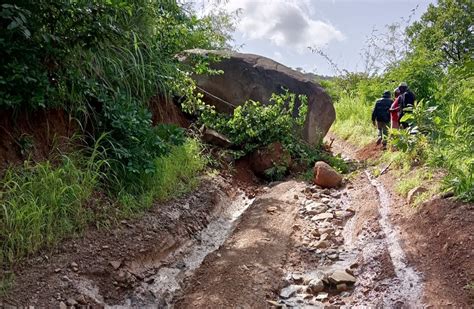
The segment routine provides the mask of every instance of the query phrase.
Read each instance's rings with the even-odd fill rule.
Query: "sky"
[[[240,11],[234,35],[234,45],[239,47],[239,52],[263,55],[290,67],[294,68],[301,67],[304,71],[322,75],[333,75],[338,74],[325,58],[309,49],[311,47],[321,50],[341,69],[352,71],[364,71],[364,63],[361,53],[366,44],[366,40],[371,34],[374,29],[383,30],[386,25],[396,22],[407,24],[401,18],[408,19],[415,7],[412,20],[417,20],[426,10],[429,4],[435,2],[430,0],[220,0],[218,4],[228,12]],[[211,9],[211,5],[203,5],[203,10]]]

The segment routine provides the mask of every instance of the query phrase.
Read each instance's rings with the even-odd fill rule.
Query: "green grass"
[[[0,265],[7,265],[13,263],[19,258],[35,253],[41,248],[50,247],[65,238],[81,232],[90,223],[106,219],[110,221],[110,216],[118,218],[136,216],[152,206],[154,201],[164,201],[189,191],[198,185],[198,174],[204,167],[207,161],[201,154],[201,146],[195,139],[187,139],[183,145],[173,147],[169,154],[155,160],[156,172],[151,175],[143,175],[146,184],[139,195],[129,194],[124,188],[115,198],[111,196],[113,209],[103,208],[91,209],[88,205],[95,191],[104,190],[102,180],[107,176],[102,173],[108,162],[99,159],[96,150],[90,158],[83,155],[64,155],[54,162],[48,161],[36,164],[26,163],[22,168],[8,169],[1,183],[0,200]],[[8,283],[1,281],[0,286]]]
[[[54,164],[48,161],[33,165],[27,163],[20,169],[8,169],[2,181],[0,197],[0,233],[1,247],[0,262],[12,262],[15,258],[32,253],[45,246],[53,245],[59,240],[80,230],[88,221],[88,211],[85,204],[92,194],[101,177],[100,169],[104,161],[96,160],[94,156],[87,160],[79,155],[69,156],[60,156],[60,163]]]
[[[371,114],[373,106],[367,103],[360,97],[353,98],[346,95],[344,95],[335,103],[336,115],[336,119],[330,130],[339,137],[350,142],[355,145],[360,146],[364,146],[371,142],[377,136],[377,131],[371,122]]]
[[[207,162],[206,158],[201,153],[201,145],[197,140],[191,139],[187,139],[183,145],[173,147],[170,153],[166,156],[160,157],[155,160],[156,173],[146,177],[144,181],[144,189],[139,195],[133,195],[129,193],[124,189],[119,192],[118,197],[124,215],[128,216],[136,214],[151,207],[154,201],[164,201],[190,191],[198,185],[198,173],[203,170]]]
[[[397,183],[395,188],[397,193],[405,197],[408,195],[409,191],[418,186],[421,186],[424,182],[425,179],[423,175],[422,176],[422,171],[418,171],[414,172],[410,175],[406,175],[400,179]]]

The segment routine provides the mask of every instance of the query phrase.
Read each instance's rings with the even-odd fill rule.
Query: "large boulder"
[[[306,95],[308,99],[308,113],[302,134],[304,139],[312,145],[316,145],[326,134],[335,119],[335,111],[330,97],[321,86],[304,75],[268,58],[257,55],[219,51],[197,50],[189,50],[184,53],[180,60],[188,61],[194,55],[206,56],[210,55],[223,57],[221,61],[211,64],[211,69],[223,70],[224,74],[212,75],[200,75],[194,76],[198,89],[204,96],[204,101],[209,104],[214,105],[219,112],[231,113],[235,107],[250,99],[268,104],[272,93],[281,93],[283,86],[293,93]]]
[[[315,162],[314,171],[314,183],[324,188],[332,188],[337,187],[341,184],[342,180],[342,176],[330,166],[326,163],[322,161]]]

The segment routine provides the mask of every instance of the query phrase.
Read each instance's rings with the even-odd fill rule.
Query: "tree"
[[[423,47],[434,53],[440,53],[442,59],[442,64],[446,66],[451,64],[460,65],[466,60],[472,56],[474,44],[474,26],[473,22],[474,16],[474,2],[471,0],[439,0],[437,5],[430,4],[426,12],[422,15],[421,20],[416,22],[411,26],[407,28],[407,34],[411,40],[411,44],[416,48],[418,46]]]

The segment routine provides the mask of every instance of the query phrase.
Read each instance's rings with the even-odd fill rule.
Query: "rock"
[[[60,280],[69,282],[72,280],[67,276],[65,275],[60,278],[62,279]]]
[[[280,167],[287,168],[291,165],[291,158],[290,154],[287,150],[283,148],[282,144],[278,142],[275,142],[263,148],[255,150],[254,152],[249,155],[250,168],[257,176],[264,177],[266,176],[265,172],[269,169],[276,166]]]
[[[292,281],[297,284],[302,284],[304,280],[303,276],[300,274],[292,274],[291,277]]]
[[[72,298],[68,298],[66,302],[67,305],[70,306],[74,306],[78,305],[78,302]]]
[[[324,290],[324,283],[322,279],[323,278],[317,278],[309,281],[308,287],[307,290],[308,292],[315,295]]]
[[[327,204],[331,202],[332,201],[328,198],[325,197],[321,199],[321,202],[325,204]]]
[[[329,234],[328,233],[324,233],[320,235],[320,239],[318,240],[323,241],[329,238]]]
[[[334,213],[337,218],[339,218],[343,219],[349,217],[353,215],[353,213],[346,211],[342,210],[340,211],[335,211],[335,213]]]
[[[307,214],[312,216],[323,213],[324,212],[328,210],[327,206],[322,203],[319,203],[313,202],[305,206],[305,209]]]
[[[333,217],[334,217],[332,213],[324,212],[326,213],[323,213],[316,215],[311,218],[311,221],[316,221],[328,219],[333,219]]]
[[[272,300],[266,300],[266,302],[272,306],[279,308],[283,307],[284,305]]]
[[[328,131],[335,119],[335,110],[330,97],[321,86],[301,73],[265,57],[257,55],[222,51],[196,50],[189,50],[178,56],[179,60],[190,63],[198,55],[202,56],[215,55],[223,57],[221,61],[210,65],[211,69],[222,70],[224,74],[210,75],[197,75],[193,76],[197,86],[203,90],[203,100],[210,105],[214,105],[219,112],[231,113],[235,108],[250,99],[267,104],[271,103],[269,99],[273,93],[280,93],[282,85],[291,92],[307,96],[308,106],[308,112],[302,133],[303,139],[313,145],[318,144]],[[297,116],[298,101],[293,115]]]
[[[289,285],[281,290],[280,293],[280,297],[284,298],[285,299],[289,298],[298,292],[302,291],[302,290],[304,286],[300,285]]]
[[[323,301],[328,298],[329,294],[325,292],[322,292],[318,293],[318,294],[315,299],[319,301]]]
[[[270,206],[272,207],[268,207],[266,211],[270,213],[272,213],[276,211],[277,211],[278,208],[275,206]]]
[[[78,268],[78,264],[74,262],[70,263],[71,268]]]
[[[54,271],[55,273],[59,273],[61,270],[61,268],[56,268]]]
[[[356,278],[344,270],[337,270],[332,273],[332,274],[328,276],[328,280],[336,285],[342,283],[348,283],[352,284],[356,282]]]
[[[315,162],[314,171],[314,183],[323,187],[327,188],[338,187],[342,182],[342,176],[330,166],[326,163],[322,161]]]
[[[324,240],[323,240],[321,241],[320,241],[313,246],[316,248],[328,248],[330,246],[329,242],[328,242]]]
[[[232,145],[232,142],[224,135],[214,130],[207,128],[204,127],[201,131],[202,131],[202,137],[201,137],[204,142],[224,148],[226,148]]]
[[[322,234],[329,233],[327,234],[334,232],[334,229],[330,227],[325,227],[327,228],[319,228],[318,231],[320,234],[320,235]]]
[[[335,193],[331,193],[331,196],[334,198],[340,198],[341,197],[341,193],[339,192],[333,192]]]
[[[420,186],[418,186],[409,191],[409,192],[407,196],[407,202],[410,206],[413,203],[417,196],[421,195],[421,194],[426,192],[429,191],[425,188]]]
[[[339,284],[337,284],[336,287],[337,291],[341,292],[349,290],[348,289],[348,288],[347,284],[343,283]]]
[[[59,308],[62,309],[66,309],[69,307],[66,305],[67,304],[61,301],[59,304]]]
[[[86,299],[84,295],[80,295],[77,299],[77,302],[81,305],[87,305],[87,303]]]
[[[114,261],[110,261],[109,263],[115,270],[119,269],[122,263],[122,261],[116,260],[112,260]]]

